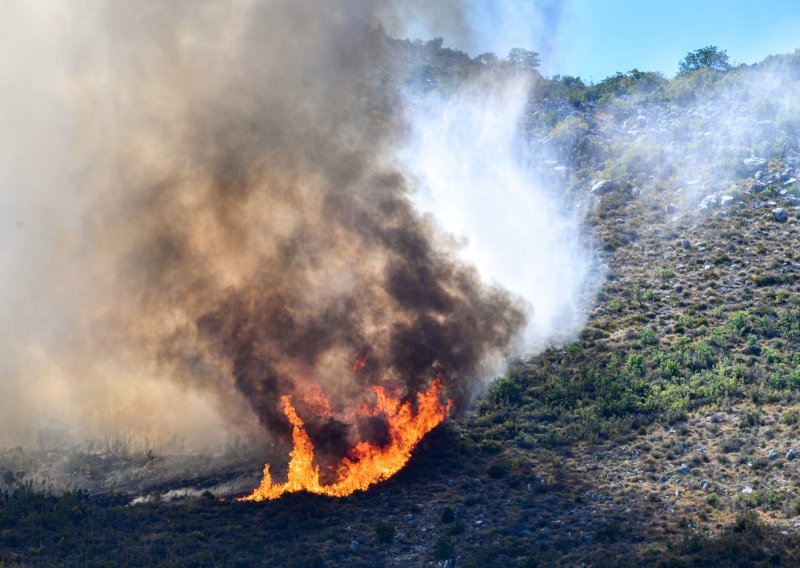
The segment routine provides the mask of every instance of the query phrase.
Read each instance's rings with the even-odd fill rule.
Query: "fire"
[[[331,407],[329,401],[319,387],[310,387],[303,395],[303,401],[308,410],[315,414],[316,416],[323,417],[331,416]]]
[[[265,467],[261,484],[253,493],[240,499],[244,501],[258,501],[279,498],[282,494],[302,491],[339,497],[346,496],[390,477],[400,470],[411,457],[411,452],[426,434],[443,421],[449,413],[451,402],[442,403],[439,396],[442,386],[437,378],[428,390],[417,394],[417,410],[413,411],[410,401],[403,402],[380,387],[372,387],[377,400],[375,406],[359,408],[358,415],[365,417],[382,417],[385,421],[390,441],[382,447],[368,442],[358,442],[336,468],[336,481],[327,485],[320,484],[320,467],[314,464],[314,448],[301,418],[297,415],[289,396],[283,396],[281,400],[284,412],[293,427],[293,449],[290,453],[287,482],[275,484],[272,480],[269,463]]]

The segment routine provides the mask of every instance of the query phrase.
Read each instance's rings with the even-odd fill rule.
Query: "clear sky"
[[[773,53],[791,52],[800,47],[800,0],[674,0],[670,1],[638,0],[569,0],[559,15],[557,39],[549,53],[542,53],[543,72],[548,75],[556,73],[576,75],[596,82],[617,71],[627,71],[633,68],[663,72],[667,77],[677,73],[678,61],[689,51],[711,44],[726,50],[735,63],[754,63]]]
[[[710,45],[727,50],[732,62],[753,64],[770,54],[791,52],[800,47],[800,0],[449,0],[467,8],[472,37],[460,38],[444,29],[432,35],[444,35],[446,45],[465,50],[474,55],[488,50],[504,57],[512,46],[525,47],[541,53],[543,75],[551,76],[555,74],[579,76],[597,82],[617,71],[625,72],[635,68],[647,71],[660,71],[670,78],[677,72],[678,62],[690,51]],[[424,37],[424,30],[415,30],[415,37]],[[430,0],[435,4],[446,0]]]

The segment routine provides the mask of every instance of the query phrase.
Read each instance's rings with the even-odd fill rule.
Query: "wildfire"
[[[402,402],[388,393],[382,387],[372,387],[377,400],[375,406],[359,408],[358,414],[363,417],[380,417],[385,420],[389,442],[382,447],[369,442],[360,442],[354,446],[336,469],[336,481],[327,485],[321,485],[319,465],[314,465],[314,448],[303,423],[293,407],[289,396],[283,396],[281,400],[284,411],[293,428],[293,449],[290,453],[287,482],[278,484],[272,482],[269,463],[264,467],[264,476],[260,485],[253,493],[240,499],[244,501],[259,501],[278,498],[285,493],[304,491],[338,497],[346,496],[390,477],[400,470],[410,458],[413,449],[425,435],[445,419],[450,409],[451,401],[443,404],[439,397],[441,383],[437,378],[428,390],[417,394],[417,408],[415,413],[409,401]]]

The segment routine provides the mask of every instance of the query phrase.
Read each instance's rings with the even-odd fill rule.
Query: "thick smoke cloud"
[[[2,254],[2,413],[6,439],[19,439],[26,429],[51,418],[81,429],[157,427],[203,441],[218,439],[231,427],[289,433],[279,405],[279,395],[292,394],[311,412],[320,392],[330,397],[333,414],[340,416],[367,396],[369,385],[382,384],[411,395],[441,374],[449,396],[462,404],[473,390],[487,361],[505,354],[527,321],[523,301],[500,288],[483,283],[477,270],[462,261],[432,220],[415,211],[408,177],[395,166],[396,116],[386,112],[397,96],[374,79],[390,69],[377,19],[396,8],[390,4],[344,0],[316,3],[273,0],[268,2],[136,4],[124,3],[6,4],[2,37],[22,50],[4,50],[4,148],[0,174],[5,250]],[[353,431],[322,413],[309,427],[315,441],[338,453]]]

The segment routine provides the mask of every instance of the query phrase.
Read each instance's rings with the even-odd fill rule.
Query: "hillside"
[[[265,566],[667,566],[796,565],[800,560],[800,441],[800,251],[797,246],[800,197],[800,111],[793,96],[800,86],[800,56],[796,53],[725,71],[700,69],[671,80],[635,71],[590,87],[573,78],[534,80],[524,130],[532,156],[542,157],[536,173],[586,211],[586,231],[604,265],[605,279],[581,336],[574,341],[512,362],[507,376],[495,380],[470,410],[447,421],[422,442],[405,470],[368,491],[339,499],[300,494],[265,503],[221,502],[213,492],[225,485],[232,494],[257,485],[265,457],[240,447],[218,460],[98,451],[89,458],[9,450],[0,455],[0,566],[200,565]],[[440,45],[388,41],[392,58],[402,60],[400,77],[373,76],[363,80],[379,129],[392,120],[388,85],[396,81],[420,92],[453,89],[488,66]],[[83,467],[88,486],[75,492],[31,474],[46,459]],[[534,73],[497,63],[496,74]],[[123,487],[113,484],[113,471],[130,472]],[[180,480],[165,474],[179,459]]]

